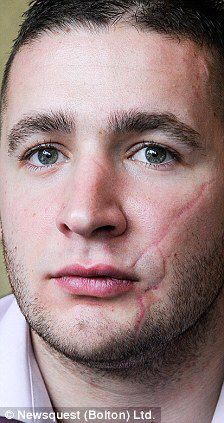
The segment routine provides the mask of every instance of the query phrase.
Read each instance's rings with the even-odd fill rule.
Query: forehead
[[[7,126],[11,126],[22,116],[34,111],[65,108],[70,109],[81,116],[96,124],[96,109],[97,111],[97,120],[106,118],[108,114],[118,109],[123,110],[134,108],[139,108],[152,111],[167,111],[179,115],[188,106],[192,113],[198,113],[198,102],[205,103],[205,93],[209,75],[205,51],[189,40],[179,41],[153,32],[149,33],[142,32],[133,27],[124,25],[96,31],[70,28],[65,32],[45,33],[37,40],[22,48],[16,56],[12,67],[8,92],[8,104],[5,121]]]

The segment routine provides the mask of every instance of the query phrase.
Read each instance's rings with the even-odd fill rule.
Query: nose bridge
[[[90,208],[96,208],[100,207],[103,203],[112,201],[113,192],[113,173],[112,166],[105,160],[91,156],[88,160],[84,157],[75,167],[73,174],[72,172],[70,187],[70,194],[74,201],[78,202],[77,206],[82,207],[88,207],[90,212]]]
[[[105,159],[101,159],[92,155],[87,158],[84,155],[78,162],[71,173],[65,189],[67,193],[64,195],[65,201],[58,217],[57,222],[58,229],[65,234],[70,235],[75,233],[84,237],[91,237],[95,234],[100,234],[102,237],[102,232],[108,236],[117,236],[123,233],[126,227],[126,219],[117,198],[117,189],[115,181],[115,172],[112,165]]]

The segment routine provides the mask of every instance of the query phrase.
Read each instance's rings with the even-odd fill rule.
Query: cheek
[[[132,195],[127,195],[128,200],[127,207],[128,212],[127,213],[132,226],[136,233],[141,234],[141,240],[146,239],[148,244],[154,246],[158,244],[166,235],[175,221],[179,219],[184,212],[194,204],[200,194],[201,187],[186,186],[174,183],[170,184],[156,184],[149,181],[148,185],[137,190],[132,188]]]
[[[52,235],[55,224],[55,218],[59,206],[58,199],[60,196],[58,192],[35,185],[35,184],[27,186],[20,181],[19,184],[8,182],[7,188],[2,191],[1,200],[1,213],[2,225],[5,239],[8,245],[20,245],[19,251],[23,254],[29,255],[33,253],[37,254],[40,249],[45,246],[47,237]]]
[[[215,180],[200,186],[197,191],[192,194],[192,199],[173,211],[173,216],[169,219],[165,219],[165,225],[161,223],[162,229],[157,231],[157,237],[154,233],[154,242],[151,242],[138,257],[134,265],[141,275],[143,275],[142,280],[146,282],[144,290],[140,289],[136,291],[135,302],[136,309],[135,328],[136,335],[137,337],[148,315],[148,312],[153,303],[164,301],[164,297],[170,289],[173,279],[173,263],[171,257],[178,259],[179,264],[184,264],[185,270],[189,264],[187,258],[197,257],[203,264],[203,258],[207,253],[207,251],[212,250],[219,245],[221,238],[223,246],[224,224],[224,196],[220,194],[222,187],[217,185]],[[179,282],[175,280],[175,286]],[[217,253],[221,253],[218,249]]]
[[[223,227],[224,207],[223,195],[220,195],[221,187],[216,187],[216,181],[211,181],[200,185],[190,191],[183,193],[183,189],[166,191],[166,197],[160,195],[158,191],[151,189],[150,197],[146,195],[141,197],[142,201],[133,203],[132,212],[132,220],[135,227],[135,232],[141,247],[134,265],[149,266],[152,261],[152,267],[157,263],[156,270],[157,278],[161,279],[164,274],[167,260],[170,255],[180,248],[190,248],[200,240],[200,243],[209,243],[209,240],[219,236],[220,227]]]

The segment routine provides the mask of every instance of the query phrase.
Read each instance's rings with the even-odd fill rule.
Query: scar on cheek
[[[144,304],[143,295],[138,295],[136,299],[137,305],[137,311],[138,309],[135,325],[135,331],[136,337],[138,337],[145,320],[146,314],[145,306]]]
[[[159,300],[156,295],[156,291],[161,284],[165,277],[166,273],[166,262],[162,252],[157,245],[154,252],[154,260],[156,256],[156,266],[153,260],[154,264],[153,272],[149,272],[149,267],[147,265],[147,270],[150,276],[150,280],[148,281],[143,293],[136,290],[136,297],[135,297],[137,313],[136,314],[135,327],[135,331],[136,337],[138,337],[142,327],[147,317],[147,311],[148,309],[147,304],[152,304]]]
[[[89,383],[90,387],[95,388],[97,388],[99,386],[95,383],[94,379],[90,379]]]
[[[212,181],[204,183],[200,188],[199,191],[195,197],[187,203],[174,215],[172,219],[167,225],[164,229],[162,235],[149,246],[134,263],[133,266],[134,267],[142,260],[147,256],[153,255],[151,254],[157,249],[158,256],[162,254],[160,246],[161,244],[168,235],[177,229],[177,226],[182,219],[193,210],[195,209],[207,188],[213,183],[216,181],[212,179]],[[163,261],[165,262],[165,257],[163,257]]]
[[[144,273],[150,275],[146,281],[145,290],[144,292],[147,292],[153,288],[154,290],[160,284],[165,277],[166,271],[166,260],[164,255],[162,251],[158,245],[153,245],[142,254],[138,261],[140,261],[141,269]],[[136,289],[136,293],[139,293],[137,285]],[[141,290],[142,293],[142,287]]]
[[[138,337],[147,316],[147,307],[144,302],[149,302],[153,303],[155,299],[155,291],[158,286],[162,283],[165,278],[166,274],[166,261],[167,257],[164,255],[160,245],[167,235],[172,232],[173,228],[176,230],[177,222],[189,212],[196,207],[204,193],[207,187],[212,184],[213,180],[212,182],[206,183],[202,185],[196,198],[187,203],[174,217],[165,229],[162,237],[151,245],[137,260],[134,265],[135,267],[140,261],[141,268],[145,267],[149,275],[149,279],[143,293],[136,291],[136,305],[137,311],[135,325],[135,329],[136,337]]]

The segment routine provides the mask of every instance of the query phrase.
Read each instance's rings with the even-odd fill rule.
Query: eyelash
[[[137,148],[134,147],[134,151],[132,148],[131,155],[132,156],[141,150],[141,149],[149,147],[161,147],[173,157],[174,161],[179,163],[182,162],[182,156],[176,151],[171,148],[166,146],[162,144],[151,141],[142,141],[142,143],[136,145]],[[168,163],[154,164],[146,163],[136,160],[132,159],[132,160],[137,162],[141,165],[152,168],[152,167],[156,169],[167,168],[173,166],[173,161],[167,162]]]
[[[144,148],[151,147],[160,147],[167,151],[172,157],[174,161],[170,161],[166,163],[157,164],[149,163],[145,163],[141,161],[132,159],[132,161],[138,162],[142,166],[148,167],[156,169],[166,169],[173,166],[175,162],[181,162],[182,160],[181,155],[169,147],[168,149],[165,145],[151,141],[142,141],[139,145],[139,143],[131,149],[131,154],[129,154],[128,158],[132,158],[132,156]],[[49,169],[54,167],[58,165],[57,163],[39,166],[34,166],[36,165],[30,163],[29,160],[33,155],[42,149],[46,148],[55,148],[58,152],[62,154],[66,157],[67,155],[62,152],[62,145],[54,142],[48,141],[32,147],[26,152],[18,156],[18,160],[22,163],[30,170],[36,172],[40,172],[44,169]]]
[[[66,157],[66,153],[65,155],[61,150],[62,150],[62,145],[59,144],[52,141],[48,141],[32,147],[29,150],[22,154],[18,155],[18,158],[19,162],[24,163],[25,166],[30,170],[36,172],[41,171],[44,169],[48,169],[57,166],[57,163],[46,165],[39,166],[35,166],[35,165],[30,163],[29,160],[35,153],[37,153],[43,149],[48,149],[48,148],[52,149],[55,148],[58,152],[62,154]]]

